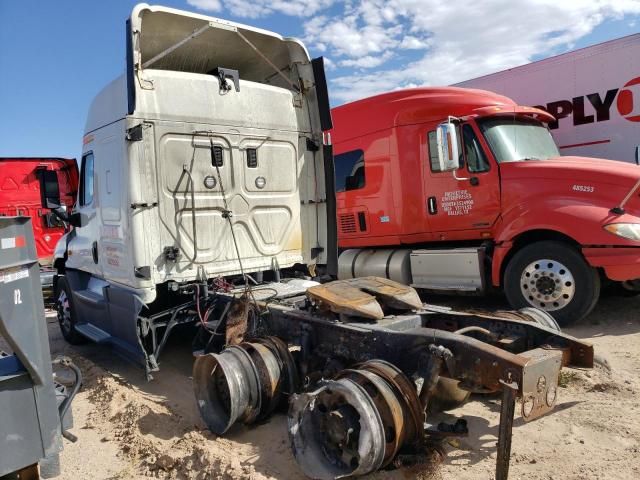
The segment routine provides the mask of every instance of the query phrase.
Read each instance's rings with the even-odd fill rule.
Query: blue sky
[[[451,2],[436,0],[367,0],[351,1],[317,0],[164,0],[163,5],[206,13],[275,31],[284,35],[302,38],[313,56],[324,55],[328,60],[331,100],[334,105],[387,90],[409,86],[449,84],[518,65],[559,53],[637,32],[640,28],[640,0],[577,0],[560,2],[556,0],[458,0]],[[125,21],[136,1],[130,0],[39,1],[23,0],[0,0],[0,156],[79,156],[86,112],[92,98],[102,86],[124,70]]]

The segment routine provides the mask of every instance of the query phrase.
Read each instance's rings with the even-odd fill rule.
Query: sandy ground
[[[289,451],[284,414],[277,414],[267,423],[250,428],[235,427],[226,438],[217,438],[206,430],[196,410],[190,378],[192,361],[189,342],[178,337],[170,343],[162,359],[161,370],[152,382],[147,382],[139,369],[118,357],[109,348],[93,345],[71,347],[62,340],[54,317],[48,319],[53,355],[64,353],[73,357],[85,374],[84,386],[74,403],[75,426],[71,431],[80,438],[77,443],[64,442],[61,479],[197,478],[206,479],[249,478],[297,479],[302,477]],[[515,422],[510,479],[640,479],[640,402],[640,320],[637,315],[640,299],[609,297],[602,299],[593,314],[579,324],[565,330],[572,335],[592,341],[598,354],[607,358],[611,371],[600,367],[590,371],[569,370],[563,377],[567,385],[560,389],[559,405],[552,414],[525,425],[519,417]],[[476,397],[461,408],[433,418],[434,423],[462,416],[468,420],[470,436],[447,444],[447,456],[442,465],[421,472],[401,470],[371,474],[370,479],[434,478],[439,479],[493,479],[499,403],[497,398]],[[500,299],[487,300],[434,298],[432,302],[481,306],[503,306]]]

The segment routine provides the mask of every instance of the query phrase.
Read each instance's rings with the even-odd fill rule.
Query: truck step
[[[91,324],[86,323],[76,325],[75,328],[79,333],[96,343],[103,343],[111,339],[111,335],[99,328]]]
[[[74,299],[89,305],[94,308],[106,308],[106,302],[104,297],[98,293],[92,290],[84,289],[86,290],[81,290],[75,291],[73,295]]]

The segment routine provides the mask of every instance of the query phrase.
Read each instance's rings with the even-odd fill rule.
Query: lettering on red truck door
[[[448,191],[444,193],[441,199],[441,208],[448,216],[468,215],[473,208],[474,201],[470,192],[466,190],[458,190],[456,191]]]

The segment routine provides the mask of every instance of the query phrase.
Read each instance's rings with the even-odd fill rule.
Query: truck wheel
[[[518,312],[528,315],[531,318],[537,323],[556,331],[560,332],[561,329],[555,318],[545,311],[534,307],[526,307],[518,310]]]
[[[583,318],[594,308],[600,294],[600,279],[597,271],[588,265],[580,253],[570,246],[559,241],[540,241],[526,246],[515,254],[506,267],[504,281],[504,290],[508,300],[513,308],[534,307],[545,311],[552,315],[562,327]]]
[[[59,323],[62,335],[67,342],[73,345],[77,345],[86,343],[87,339],[75,330],[75,326],[77,322],[77,316],[73,304],[70,288],[65,276],[58,276],[56,284],[55,304]]]

